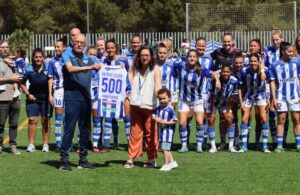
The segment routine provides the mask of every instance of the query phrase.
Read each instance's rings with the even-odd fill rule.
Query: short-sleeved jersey
[[[159,124],[158,126],[159,130],[159,140],[162,142],[167,142],[172,143],[175,129],[175,125],[163,125]],[[160,106],[156,109],[155,114],[155,116],[160,118],[164,120],[169,122],[172,121],[177,121],[176,114],[173,108],[169,105],[165,107],[164,108]]]
[[[267,80],[263,80],[263,82],[259,77],[258,73],[253,71],[250,67],[246,67],[248,68],[244,68],[241,72],[240,83],[239,83],[241,87],[244,86],[245,86],[244,97],[251,100],[266,100],[267,98],[267,90],[266,88]],[[268,68],[265,67],[265,73],[267,77],[268,79],[269,77],[269,73]]]
[[[222,108],[227,106],[227,102],[228,103],[231,96],[236,96],[238,93],[238,81],[235,77],[231,76],[230,77],[227,81],[222,81],[222,79],[220,79],[221,83],[221,89],[217,91],[215,88],[216,80],[213,79],[212,82],[212,88],[211,90],[213,94],[214,92],[214,105],[218,108]]]
[[[228,52],[223,48],[219,48],[215,50],[210,54],[212,58],[214,61],[214,66],[213,70],[215,71],[220,70],[223,65],[227,65],[232,66],[233,62],[233,59],[236,53],[240,52],[240,49],[236,48],[234,48],[229,52]]]
[[[56,90],[62,88],[63,88],[63,73],[62,68],[63,66],[62,57],[56,56],[52,58],[49,63],[49,67],[48,76],[49,78],[53,78],[53,89]]]
[[[176,83],[174,78],[172,74],[173,64],[174,63],[168,62],[167,61],[163,64],[157,66],[160,68],[161,72],[162,84],[162,88],[167,88],[171,93],[176,91]]]
[[[197,100],[201,100],[202,99],[202,95],[203,81],[205,77],[210,78],[211,78],[212,74],[213,73],[209,70],[204,68],[202,68],[199,77],[196,70],[196,68],[192,69],[189,68],[187,63],[185,62],[176,62],[178,63],[174,63],[174,67],[172,73],[175,78],[178,78],[179,82],[179,86],[180,100],[192,102]]]
[[[134,61],[135,55],[132,51],[133,50],[128,50],[123,53],[122,54],[126,56],[128,61],[129,66],[133,66],[132,65]]]
[[[27,81],[28,80],[30,84],[29,89],[29,93],[33,95],[37,98],[37,101],[48,101],[48,94],[49,96],[48,89],[48,65],[46,64],[44,64],[41,71],[40,72],[31,64],[25,68],[25,73],[24,73],[22,82],[25,86]]]
[[[300,75],[300,63],[299,58],[294,58],[289,61],[290,62],[285,62],[281,60],[279,60],[272,64],[270,70],[270,79],[271,81],[275,81],[276,89],[275,88],[275,93],[277,100],[298,100],[300,97],[299,77]]]
[[[127,75],[127,71],[119,66],[107,66],[100,69],[99,72],[99,86],[98,101],[99,99],[98,108],[99,116],[110,118],[118,118],[124,116],[124,101],[126,94],[130,92],[131,88],[129,80]]]
[[[204,54],[203,56],[199,57],[199,62],[201,65],[201,67],[203,67],[209,70],[212,70],[213,68],[213,61],[210,55],[208,54]],[[210,81],[210,79],[204,78],[203,85],[203,87],[202,92],[205,93],[209,93],[210,91],[211,86]]]
[[[73,52],[73,51],[70,53],[66,53],[64,52],[62,56],[63,67],[64,89],[64,99],[66,100],[79,101],[90,101],[91,99],[90,88],[91,90],[91,78],[92,74],[90,73],[93,71],[86,71],[75,73],[69,73],[66,68],[65,64],[70,63],[74,66],[83,67],[92,65],[96,63],[96,59],[91,57],[90,56],[86,54],[82,54],[81,56],[75,56]]]
[[[269,47],[264,48],[265,55],[264,59],[264,63],[266,67],[268,67],[273,63],[278,60],[279,60],[280,55],[279,48],[277,48],[277,49],[272,46],[267,46]]]

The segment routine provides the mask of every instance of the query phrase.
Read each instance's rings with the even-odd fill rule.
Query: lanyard
[[[149,70],[148,68],[145,74],[145,78],[143,82],[141,82],[141,76],[139,72],[139,95],[140,93],[140,92],[147,78],[149,71]]]

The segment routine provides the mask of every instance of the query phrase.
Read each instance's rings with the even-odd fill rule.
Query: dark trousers
[[[14,100],[8,101],[0,101],[0,146],[2,146],[3,145],[4,129],[7,118],[8,116],[9,118],[9,123],[8,121],[9,127],[9,139],[10,137],[9,144],[12,145],[17,145],[16,141],[17,135],[18,123],[20,112],[20,106],[21,106],[19,98]]]
[[[91,101],[77,101],[65,100],[65,108],[64,127],[64,131],[62,141],[60,154],[61,158],[61,161],[66,162],[70,161],[69,160],[69,153],[71,149],[73,137],[74,136],[75,128],[78,121],[78,125],[80,134],[79,147],[80,145],[80,154],[79,154],[81,162],[86,161],[87,152],[91,127]]]

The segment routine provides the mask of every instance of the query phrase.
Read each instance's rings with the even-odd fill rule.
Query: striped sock
[[[270,111],[269,114],[269,123],[270,133],[272,138],[272,142],[275,143],[276,143],[277,139],[276,138],[277,133],[276,118],[276,112]]]
[[[125,131],[127,142],[129,140],[130,134],[130,117],[131,116],[127,115],[123,118],[125,125]]]
[[[94,117],[93,120],[93,147],[98,147],[98,143],[100,138],[101,130],[101,118],[99,117]]]
[[[204,123],[204,137],[203,135],[204,141],[202,142],[206,143],[207,141],[208,135],[209,137],[208,128],[208,120],[205,120]]]
[[[180,137],[182,145],[185,146],[187,145],[187,127],[180,127],[179,129],[180,133]]]
[[[55,133],[56,143],[56,147],[59,148],[61,147],[62,133],[62,126],[63,114],[56,114],[55,117]]]
[[[296,142],[296,146],[297,148],[300,147],[300,134],[297,134],[296,132],[295,136]]]
[[[187,128],[187,143],[189,143],[190,138],[191,126],[190,121],[188,121]]]
[[[248,125],[246,124],[241,124],[240,129],[241,127],[242,134],[241,132],[242,139],[242,143],[244,148],[247,149],[248,147],[248,141],[247,143],[248,137]]]
[[[283,146],[283,135],[281,134],[282,135],[278,134],[277,135],[277,148],[282,148]]]
[[[197,139],[197,147],[202,147],[204,133],[205,129],[204,125],[200,125],[202,126],[198,126],[196,127],[197,133],[197,137],[196,135]]]
[[[110,136],[112,132],[112,119],[110,118],[105,118],[104,133],[104,141],[103,145],[105,148],[109,148],[110,142]]]
[[[209,139],[211,143],[211,147],[215,147],[215,128],[213,127],[209,127],[207,130],[209,137]]]
[[[266,123],[264,124],[262,124],[262,147],[263,149],[267,148],[268,136],[269,129],[269,125]]]
[[[235,128],[233,125],[231,128],[230,126],[227,130],[228,135],[229,147],[230,148],[234,147],[233,146],[234,138],[234,134]]]

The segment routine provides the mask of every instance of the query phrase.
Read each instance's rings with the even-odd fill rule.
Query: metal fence
[[[144,41],[148,39],[150,44],[156,36],[160,40],[164,38],[172,38],[173,42],[173,48],[179,48],[183,40],[187,37],[191,40],[195,40],[199,37],[204,37],[208,40],[212,40],[221,41],[222,37],[225,32],[189,32],[188,36],[185,32],[143,32],[139,33]],[[234,34],[235,40],[235,46],[244,50],[248,50],[249,46],[249,42],[251,39],[258,38],[260,39],[263,47],[266,46],[271,45],[271,31],[243,31],[241,32],[235,31],[230,33]],[[29,49],[29,54],[35,48],[39,47],[40,48],[45,49],[45,47],[54,45],[55,40],[62,38],[64,36],[68,36],[68,34],[33,34],[32,37],[32,44]],[[120,45],[125,43],[129,48],[130,38],[136,33],[92,33],[88,35],[90,46],[91,45],[95,45],[97,38],[102,37],[106,39],[115,38]],[[283,33],[284,40],[290,42],[294,42],[296,35],[295,31],[292,30],[288,31],[282,31]],[[10,35],[0,35],[1,40],[3,39],[7,39]]]

